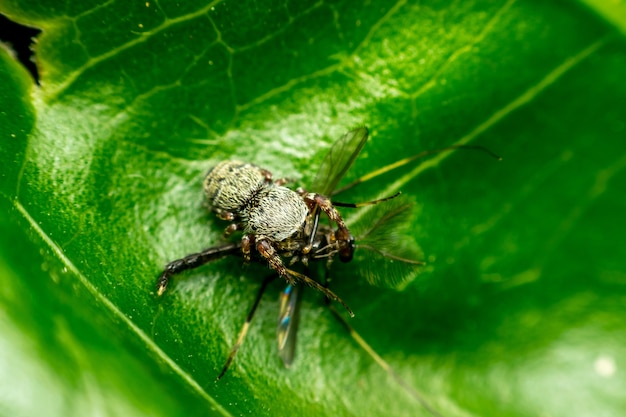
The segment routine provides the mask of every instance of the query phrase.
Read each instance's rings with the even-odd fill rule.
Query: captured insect
[[[427,155],[459,148],[481,150],[496,158],[500,158],[480,145],[459,145],[423,152],[377,170],[337,190],[337,186],[364,146],[369,134],[367,128],[360,127],[346,133],[331,148],[319,169],[310,192],[301,188],[293,190],[285,186],[287,179],[273,179],[271,172],[252,164],[235,161],[224,161],[208,171],[202,184],[208,207],[221,219],[230,222],[223,233],[227,237],[240,230],[243,236],[239,241],[212,247],[168,263],[157,280],[157,295],[163,295],[172,276],[226,256],[242,256],[245,262],[266,262],[275,273],[263,281],[245,322],[218,378],[225,374],[244,339],[261,298],[268,284],[279,275],[288,283],[281,295],[277,334],[280,356],[285,366],[290,367],[294,357],[300,298],[300,284],[305,284],[319,291],[328,299],[340,303],[352,317],[353,313],[347,304],[327,286],[330,265],[337,256],[341,262],[350,262],[358,245],[336,207],[358,208],[367,205],[374,205],[396,198],[400,193],[376,200],[360,203],[341,203],[330,199],[337,193]],[[326,262],[326,275],[324,284],[309,277],[308,267],[311,262]],[[423,265],[421,261],[398,257],[372,246],[363,246],[386,257],[415,265]],[[292,269],[295,264],[303,265],[305,274]],[[329,219],[329,224],[320,224],[322,214]],[[401,213],[402,208],[389,216]]]

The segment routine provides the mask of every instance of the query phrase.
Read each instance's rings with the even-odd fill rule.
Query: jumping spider
[[[341,298],[321,284],[305,275],[288,268],[281,259],[281,253],[292,252],[294,248],[300,255],[299,259],[306,263],[307,255],[311,250],[318,223],[318,210],[322,210],[337,227],[332,244],[342,261],[347,262],[351,260],[354,249],[354,239],[341,216],[332,204],[329,198],[317,193],[310,193],[300,189],[295,191],[283,186],[285,179],[273,180],[269,171],[254,165],[237,161],[226,161],[220,163],[208,172],[202,184],[208,205],[220,219],[232,222],[225,230],[226,237],[238,230],[242,230],[241,251],[246,262],[251,261],[251,252],[253,248],[268,262],[270,267],[290,284],[295,285],[299,282],[305,283],[321,292],[329,298],[339,302],[347,309],[351,316],[355,315]],[[158,295],[163,294],[172,275],[185,269],[184,264],[174,261],[166,266],[158,281],[157,290]],[[308,238],[309,244],[304,246],[300,243]]]

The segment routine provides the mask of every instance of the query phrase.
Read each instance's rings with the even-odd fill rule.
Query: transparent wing
[[[354,228],[358,237],[355,255],[358,259],[357,268],[360,274],[365,277],[370,284],[391,288],[399,289],[415,278],[424,264],[421,260],[423,255],[415,240],[411,238],[412,234],[411,227],[412,205],[398,201],[393,200],[376,206]]]
[[[280,306],[277,331],[277,336],[279,355],[285,366],[288,367],[292,364],[295,353],[296,340],[299,317],[300,300],[299,287],[288,285],[280,296]]]
[[[346,133],[336,142],[332,146],[322,163],[314,180],[310,191],[324,195],[331,196],[337,185],[350,167],[362,149],[368,137],[369,133],[367,127],[360,127]]]

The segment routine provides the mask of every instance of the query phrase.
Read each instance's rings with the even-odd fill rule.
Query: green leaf
[[[429,415],[420,398],[443,416],[619,415],[624,408],[626,333],[623,325],[626,278],[623,233],[625,202],[626,50],[620,16],[605,23],[607,5],[597,14],[573,1],[383,2],[73,2],[61,6],[23,0],[2,2],[0,11],[17,21],[43,28],[35,52],[42,79],[37,87],[6,49],[0,49],[0,203],[2,210],[0,247],[1,413],[8,415],[387,415],[402,416]],[[359,123],[370,127],[371,137],[344,183],[419,151],[457,144],[481,144],[503,156],[501,163],[472,151],[447,152],[391,171],[342,194],[341,201],[364,201],[401,190],[404,201],[414,204],[407,229],[397,239],[420,247],[429,265],[400,291],[368,285],[352,264],[332,266],[332,287],[356,312],[349,334],[314,291],[305,291],[295,363],[289,370],[279,365],[275,337],[280,281],[269,287],[245,341],[225,379],[215,380],[267,270],[262,264],[243,267],[241,258],[220,260],[175,279],[162,299],[155,296],[155,280],[166,262],[219,243],[225,225],[202,207],[201,179],[208,168],[227,157],[251,161],[301,185],[309,185],[331,143]],[[368,209],[342,210],[351,226],[366,220]]]

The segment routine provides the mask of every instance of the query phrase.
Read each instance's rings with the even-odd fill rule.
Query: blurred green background
[[[7,48],[0,48],[0,277],[0,416],[176,415],[427,416],[417,397],[421,395],[443,416],[620,416],[626,410],[625,343],[626,284],[624,230],[626,171],[626,7],[623,2],[520,1],[214,1],[92,1],[63,3],[3,0],[0,12],[17,22],[42,29],[34,50],[41,81],[38,86]],[[332,287],[357,313],[350,325],[392,369],[395,379],[334,319],[318,293],[305,291],[296,361],[289,371],[280,365],[275,340],[279,282],[270,287],[235,362],[223,381],[215,380],[267,270],[262,264],[243,267],[239,258],[221,260],[180,277],[161,300],[154,296],[154,282],[165,262],[220,242],[224,224],[202,209],[202,175],[219,160],[234,158],[251,161],[307,187],[332,142],[358,123],[368,125],[372,136],[345,181],[424,150],[456,144],[482,144],[504,157],[501,163],[470,151],[441,154],[383,175],[341,195],[341,200],[362,201],[398,191],[413,207],[397,237],[398,245],[418,245],[428,265],[399,290],[368,284],[358,263],[334,266]],[[343,210],[354,230],[369,221],[366,212]],[[387,264],[377,259],[372,273],[386,274]]]

